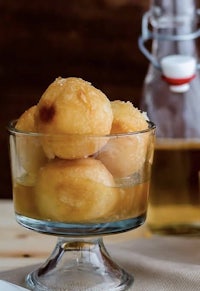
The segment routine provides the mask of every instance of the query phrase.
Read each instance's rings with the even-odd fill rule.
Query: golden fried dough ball
[[[146,150],[144,141],[142,136],[133,135],[131,136],[124,135],[124,136],[115,137],[111,138],[104,148],[100,151],[97,157],[108,169],[112,174],[113,176],[117,178],[129,176],[134,173],[141,169],[145,161],[146,157],[145,150]]]
[[[111,102],[113,113],[113,122],[111,132],[113,134],[120,134],[120,135],[111,137],[109,141],[100,151],[97,157],[106,166],[113,176],[117,178],[129,176],[134,173],[141,169],[146,159],[147,143],[148,133],[141,134],[137,134],[121,135],[123,133],[127,133],[144,130],[148,128],[148,124],[143,114],[129,102],[117,101]]]
[[[114,210],[118,198],[117,195],[117,190],[114,186],[113,177],[101,162],[92,158],[86,158],[88,159],[67,160],[55,159],[48,163],[42,168],[40,170],[36,184],[35,192],[36,194],[36,199],[39,211],[43,219],[49,219],[54,221],[71,222],[80,222],[107,221]]]
[[[22,114],[17,121],[16,126],[15,126],[18,130],[26,132],[36,132],[35,121],[34,116],[36,109],[36,105],[35,105],[31,107]]]
[[[124,133],[137,131],[144,130],[148,128],[148,124],[145,118],[144,114],[140,113],[142,112],[135,107],[134,107],[132,103],[128,101],[126,102],[118,100],[111,102],[111,106],[113,111],[113,121],[112,126],[111,133]]]
[[[51,158],[57,157],[70,159],[84,157],[92,154],[98,150],[100,145],[94,142],[89,141],[89,146],[87,139],[82,140],[82,135],[106,135],[110,133],[112,123],[113,119],[113,115],[110,102],[104,93],[92,86],[89,82],[85,81],[80,78],[63,78],[59,77],[49,86],[42,96],[37,106],[35,118],[38,132],[49,134],[68,134],[65,146],[65,138],[61,137],[57,141],[57,137],[44,140],[44,149],[48,156]],[[77,137],[71,137],[73,141],[70,141],[69,135],[77,135]]]
[[[38,170],[44,163],[47,159],[45,156],[40,140],[37,136],[35,136],[30,133],[35,133],[36,131],[34,119],[34,115],[36,110],[36,106],[32,106],[21,115],[18,120],[15,127],[17,130],[28,133],[29,134],[17,134],[16,138],[17,144],[17,150],[18,152],[21,165],[24,169],[29,175],[36,175]]]

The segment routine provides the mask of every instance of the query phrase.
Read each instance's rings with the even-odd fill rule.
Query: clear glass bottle
[[[149,210],[147,222],[151,230],[156,233],[173,234],[193,234],[200,233],[200,80],[198,48],[197,44],[200,34],[198,27],[199,15],[199,1],[191,0],[152,0],[149,11],[144,15],[142,25],[142,35],[139,40],[139,47],[144,54],[150,61],[149,68],[144,83],[144,88],[140,106],[142,110],[146,111],[150,119],[154,121],[157,127],[157,137],[153,168]],[[169,56],[173,56],[169,74],[172,74],[166,77],[163,62]],[[194,71],[191,76],[187,76],[190,69],[185,62],[179,61],[186,58],[195,63]],[[152,39],[152,48],[150,53],[144,43]]]

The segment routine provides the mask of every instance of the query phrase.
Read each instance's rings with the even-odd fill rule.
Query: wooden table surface
[[[15,219],[13,204],[12,200],[5,200],[1,199],[0,202],[0,271],[8,270],[39,263],[43,262],[49,255],[52,251],[55,245],[57,238],[52,236],[40,234],[30,230],[26,229],[18,224]],[[135,230],[126,233],[109,236],[105,238],[105,243],[117,243],[132,239],[138,237],[150,237],[145,225]]]

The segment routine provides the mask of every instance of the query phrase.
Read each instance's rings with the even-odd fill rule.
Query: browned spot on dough
[[[55,106],[51,106],[47,107],[48,106],[44,106],[40,109],[39,113],[40,119],[41,121],[46,123],[52,121],[55,114]]]
[[[30,258],[31,256],[32,255],[26,253],[21,256],[25,258]]]

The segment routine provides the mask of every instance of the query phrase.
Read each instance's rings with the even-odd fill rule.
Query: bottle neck
[[[142,24],[142,34],[138,41],[140,49],[150,62],[150,66],[153,69],[158,69],[165,80],[171,85],[170,88],[176,92],[183,92],[189,89],[189,82],[195,78],[196,72],[200,67],[196,40],[200,37],[200,29],[198,29],[198,10],[196,7],[196,1],[192,0],[186,0],[182,1],[180,6],[180,0],[153,0],[151,8],[143,17]],[[147,40],[152,40],[152,46],[151,53],[147,50],[144,44]],[[169,56],[176,56],[172,64],[172,59],[165,59]],[[164,67],[162,66],[164,58]]]
[[[171,54],[180,54],[193,56],[198,61],[198,54],[196,41],[200,36],[199,21],[200,9],[197,8],[197,0],[151,0],[151,5],[149,10],[144,15],[142,19],[142,34],[139,38],[138,43],[141,51],[155,68],[160,69],[160,59]],[[151,40],[153,40],[151,52],[146,48],[145,43]]]
[[[154,38],[152,44],[152,54],[157,61],[160,62],[160,60],[164,57],[168,55],[186,55],[193,56],[197,61],[198,59],[197,41],[196,39],[184,40],[177,41],[165,39],[161,40],[158,38]],[[174,32],[167,30],[169,31],[164,30],[160,29],[162,30],[157,31],[157,35],[161,35],[159,36],[165,35],[165,33],[169,34]]]
[[[193,0],[152,0],[149,13],[149,23],[154,36],[153,37],[152,53],[159,59],[169,54],[182,54],[191,55],[197,58],[196,44],[195,37],[184,41],[184,36],[188,36],[194,34],[198,28],[198,24],[197,1]],[[174,36],[180,36],[180,41],[176,40],[177,41],[172,40]]]
[[[182,30],[183,28],[183,30],[189,26],[192,28],[194,25],[194,29],[196,26],[198,21],[198,17],[197,13],[198,5],[197,0],[151,0],[150,10],[151,12],[151,21],[153,26],[159,28],[164,27],[162,28],[171,27],[178,28]]]

